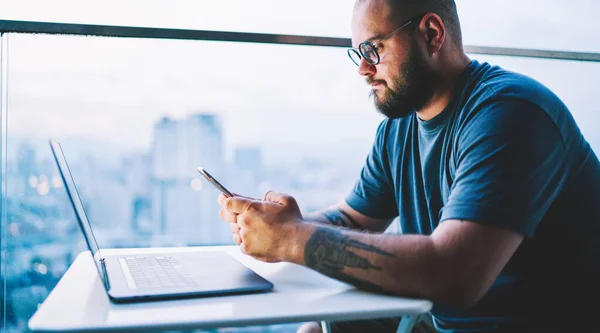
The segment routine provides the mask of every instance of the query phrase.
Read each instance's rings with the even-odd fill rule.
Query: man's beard
[[[380,113],[391,119],[405,117],[411,114],[416,110],[420,110],[430,100],[433,95],[433,89],[434,75],[431,69],[427,67],[416,45],[413,43],[409,57],[405,63],[401,64],[398,75],[393,81],[394,90],[385,84],[379,92],[379,97],[374,89],[369,96],[373,96],[376,107]],[[367,79],[368,84],[378,80],[371,80]]]

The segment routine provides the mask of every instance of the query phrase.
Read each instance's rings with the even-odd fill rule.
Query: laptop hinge
[[[110,284],[108,279],[108,275],[105,262],[105,258],[100,258],[99,261],[100,261],[100,265],[102,269],[103,280],[104,280],[103,282],[107,291],[111,290],[110,289]]]

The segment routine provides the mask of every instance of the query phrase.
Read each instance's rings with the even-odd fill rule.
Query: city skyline
[[[218,216],[217,190],[194,173],[196,164],[201,157],[202,139],[214,150],[207,153],[217,159],[208,165],[231,190],[251,194],[257,194],[271,188],[293,194],[301,205],[304,213],[327,207],[346,196],[359,172],[358,162],[349,162],[346,168],[339,169],[330,162],[335,156],[322,159],[308,156],[296,163],[268,166],[264,164],[262,147],[252,146],[235,147],[230,161],[219,161],[220,145],[210,140],[219,140],[221,127],[214,115],[199,114],[189,118],[176,120],[162,118],[155,125],[156,148],[122,157],[119,163],[109,163],[102,155],[92,156],[93,147],[79,141],[81,150],[76,159],[68,143],[63,148],[100,248],[163,246],[212,245],[233,244],[229,228]],[[36,140],[13,139],[8,142],[8,149],[16,154],[7,163],[7,241],[4,245],[11,257],[2,278],[7,287],[7,321],[10,328],[25,333],[27,321],[67,269],[77,254],[87,249],[55,164],[50,155],[47,139],[38,149]],[[160,189],[154,179],[179,179],[172,188],[167,189],[170,200],[164,201],[165,213],[161,212]],[[200,140],[191,140],[190,136]]]
[[[117,231],[118,238],[130,231],[180,238],[179,242],[210,243],[231,242],[229,231],[221,227],[216,200],[219,192],[199,176],[194,168],[203,165],[235,192],[259,197],[268,189],[286,190],[291,193],[296,192],[308,211],[322,208],[345,197],[360,170],[359,159],[342,173],[327,160],[308,156],[298,165],[265,166],[262,158],[264,149],[257,146],[234,147],[233,160],[224,161],[221,143],[222,133],[220,117],[213,114],[198,113],[186,119],[174,120],[163,116],[154,126],[153,148],[121,157],[118,163],[110,163],[100,155],[91,154],[92,148],[82,143],[84,153],[75,154],[63,142],[63,148],[78,186],[91,223],[100,223],[99,228]],[[38,149],[31,144],[31,140],[9,142],[9,147],[17,153],[9,162],[9,174],[14,175],[8,186],[9,194],[13,198],[37,196],[44,197],[54,191],[63,192],[58,172],[49,154],[47,142]],[[194,235],[194,231],[201,229],[199,220],[208,226],[203,237],[193,236],[185,240],[180,237]],[[308,188],[315,188],[321,192],[323,202],[309,193]],[[327,194],[327,186],[332,191],[332,195]],[[345,179],[339,188],[340,179]]]

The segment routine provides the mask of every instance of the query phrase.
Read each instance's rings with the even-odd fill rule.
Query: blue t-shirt
[[[568,317],[588,308],[580,302],[585,299],[600,300],[597,286],[600,282],[600,164],[563,102],[548,89],[533,79],[473,60],[463,73],[447,107],[435,118],[424,122],[415,114],[399,119],[386,119],[379,126],[375,142],[352,192],[346,199],[349,205],[360,213],[375,218],[399,217],[402,233],[430,235],[440,222],[450,219],[467,220],[514,231],[525,236],[524,241],[485,296],[475,306],[460,310],[433,305],[432,315],[450,327],[507,327],[539,329],[552,329],[581,320]]]

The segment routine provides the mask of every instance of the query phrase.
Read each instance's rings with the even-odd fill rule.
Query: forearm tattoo
[[[340,210],[331,210],[321,213],[332,225],[339,226],[349,228],[358,227],[358,225],[349,215],[344,212]],[[347,221],[351,223],[351,226],[348,225]]]
[[[352,249],[357,249],[370,252],[392,258],[396,256],[373,246],[352,239],[348,236],[343,234],[341,230],[337,230],[323,227],[318,227],[308,241],[306,245],[304,253],[306,265],[311,268],[329,276],[354,285],[358,288],[380,292],[382,288],[375,284],[355,277],[344,272],[344,268],[356,268],[366,270],[373,269],[381,272],[382,268],[373,264],[369,259],[358,254],[352,251]]]

